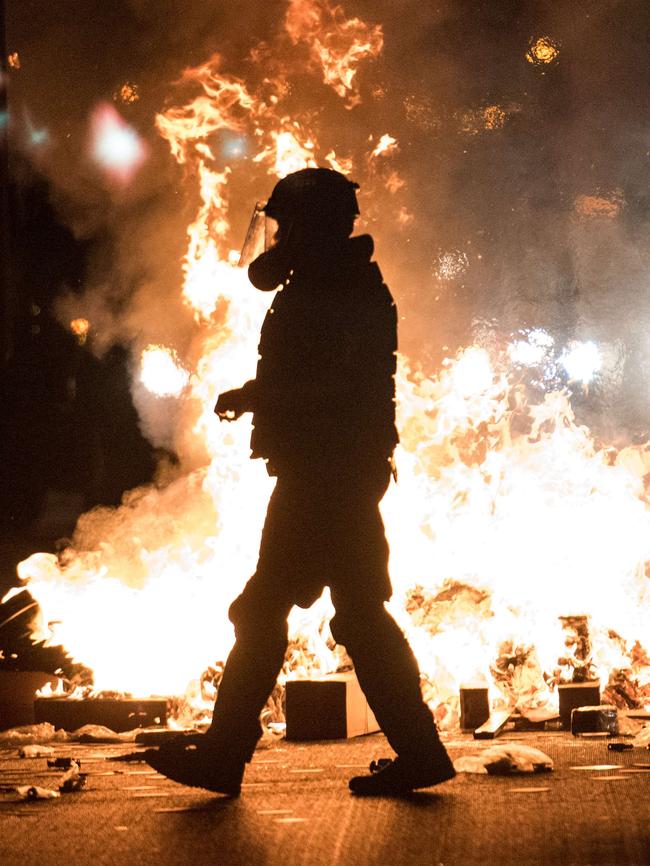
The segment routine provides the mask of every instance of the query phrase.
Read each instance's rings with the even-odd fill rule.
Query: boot
[[[370,775],[353,777],[349,782],[351,792],[359,796],[397,796],[407,794],[415,789],[430,787],[448,780],[456,776],[452,762],[443,749],[440,754],[423,760],[398,755],[395,759],[381,759],[377,762],[372,762],[370,766]]]
[[[233,798],[239,796],[246,763],[244,759],[218,750],[206,739],[197,744],[173,743],[145,751],[141,756],[153,769],[172,780],[191,787],[198,787]]]

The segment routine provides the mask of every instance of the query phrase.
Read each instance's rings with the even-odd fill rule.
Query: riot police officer
[[[196,749],[178,747],[150,755],[150,763],[170,778],[235,796],[261,733],[259,717],[281,669],[287,646],[287,618],[293,604],[308,608],[328,585],[336,612],[330,626],[334,639],[347,648],[366,698],[397,757],[377,772],[351,779],[349,788],[358,795],[400,793],[446,781],[455,771],[439,739],[430,711],[422,699],[417,665],[407,640],[383,604],[391,596],[387,545],[379,505],[391,478],[392,454],[398,440],[395,425],[396,306],[373,258],[373,240],[368,236],[350,237],[358,211],[355,185],[333,170],[316,168],[294,172],[278,182],[262,212],[274,224],[273,245],[250,262],[249,279],[261,291],[277,290],[262,326],[256,378],[220,396],[215,409],[220,418],[234,419],[246,412],[253,412],[252,457],[262,459],[277,482],[268,506],[256,572],[228,611],[237,635],[219,689],[211,727]]]

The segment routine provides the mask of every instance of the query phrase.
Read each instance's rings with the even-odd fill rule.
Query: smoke
[[[376,236],[377,257],[400,307],[402,351],[435,372],[443,358],[488,330],[504,339],[521,328],[544,327],[560,342],[589,338],[603,343],[607,369],[578,409],[604,435],[642,436],[650,426],[644,406],[648,314],[643,291],[648,275],[647,139],[642,123],[649,60],[638,34],[648,22],[645,2],[581,2],[559,5],[548,0],[487,4],[474,0],[436,3],[345,2],[344,13],[383,31],[382,54],[358,63],[359,102],[353,106],[324,82],[305,45],[293,45],[282,29],[288,3],[277,0],[271,4],[125,0],[111,4],[92,3],[80,17],[77,4],[67,0],[52,11],[28,2],[8,3],[8,47],[21,55],[21,68],[11,75],[11,98],[16,118],[15,139],[51,181],[55,207],[79,237],[92,239],[93,255],[82,292],[67,293],[56,305],[63,320],[82,315],[91,320],[91,347],[100,354],[116,341],[131,346],[135,358],[147,343],[162,343],[187,358],[196,332],[192,316],[180,298],[186,226],[197,210],[196,178],[175,164],[154,126],[154,115],[182,99],[181,72],[220,53],[224,70],[255,88],[267,76],[301,59],[303,71],[291,77],[286,111],[319,133],[322,149],[355,157],[354,178],[362,182],[363,229]],[[127,188],[109,184],[88,156],[88,118],[98,102],[111,102],[150,147],[149,161]],[[229,246],[239,247],[253,200],[267,195],[273,183],[265,168],[232,163]],[[142,405],[143,427],[156,444],[171,444],[175,420],[165,404],[152,400]],[[551,40],[558,54],[551,62],[531,63],[526,53],[541,36]],[[364,157],[386,132],[398,141],[396,151],[369,164]],[[47,148],[27,143],[24,114],[50,134]],[[138,100],[130,104],[115,96],[126,82],[137,85]],[[618,202],[614,212],[583,205],[588,200]]]

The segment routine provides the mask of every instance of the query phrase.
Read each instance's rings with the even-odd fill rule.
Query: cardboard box
[[[305,680],[289,680],[286,684],[286,739],[299,741],[312,740],[342,739],[377,732],[379,726],[367,702],[354,673],[349,672]]]
[[[90,698],[81,700],[60,698],[39,698],[34,701],[35,722],[49,722],[56,728],[62,728],[67,731],[74,731],[87,724],[102,725],[118,733],[142,727],[166,724],[167,701],[163,699],[101,699]]]

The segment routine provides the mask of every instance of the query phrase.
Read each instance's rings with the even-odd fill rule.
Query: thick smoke
[[[579,2],[566,7],[550,2],[485,3],[474,0],[427,4],[346,2],[345,14],[383,28],[382,56],[358,66],[360,103],[351,108],[322,79],[303,45],[304,71],[292,77],[286,109],[318,131],[322,156],[329,148],[355,157],[355,177],[362,182],[363,230],[370,230],[377,239],[377,256],[401,309],[401,349],[434,373],[444,357],[489,331],[503,339],[523,328],[546,327],[560,344],[576,339],[601,343],[606,368],[587,399],[578,394],[579,410],[605,438],[643,437],[649,425],[645,409],[647,244],[648,224],[643,100],[649,60],[637,35],[647,23],[647,3]],[[302,56],[282,30],[288,2],[233,4],[171,0],[154,4],[133,0],[93,5],[82,17],[71,0],[48,10],[35,2],[8,3],[8,48],[20,52],[21,68],[12,72],[11,89],[16,141],[51,182],[55,207],[78,236],[92,240],[93,257],[82,290],[59,299],[61,318],[84,315],[92,321],[92,347],[100,354],[115,341],[131,346],[135,359],[148,343],[164,343],[186,358],[196,332],[192,316],[179,297],[186,227],[197,207],[196,179],[176,165],[154,127],[154,115],[183,97],[183,89],[174,86],[182,71],[220,53],[224,70],[253,85]],[[111,102],[149,144],[149,162],[126,189],[108,185],[87,157],[89,116],[98,102]],[[274,179],[260,167],[233,163],[229,246],[239,247],[253,200],[267,196]],[[143,408],[143,428],[156,444],[171,444],[175,419],[167,404],[152,401]],[[539,37],[547,37],[558,51],[551,63],[533,63],[525,55]],[[384,132],[397,139],[396,151],[370,164],[363,159]],[[28,125],[49,130],[47,146],[27,144]],[[139,98],[129,105],[115,96],[125,82],[136,84]]]

